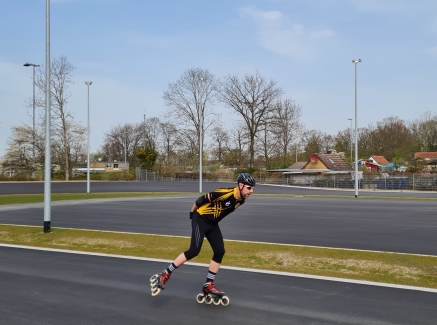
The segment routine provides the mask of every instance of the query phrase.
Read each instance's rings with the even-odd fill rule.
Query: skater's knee
[[[189,250],[185,252],[184,253],[185,257],[187,260],[187,261],[192,259],[198,255],[200,251],[194,250]]]
[[[223,258],[225,254],[225,252],[224,248],[219,250],[214,251],[214,256],[213,254],[212,260],[217,263],[221,264]]]

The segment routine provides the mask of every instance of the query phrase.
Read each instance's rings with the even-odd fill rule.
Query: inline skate
[[[196,298],[197,302],[200,304],[204,303],[209,304],[228,306],[230,302],[230,301],[229,297],[225,295],[225,293],[216,288],[213,282],[209,282],[205,283],[202,289],[202,293],[199,293]]]
[[[150,279],[151,293],[152,297],[157,295],[162,291],[160,290],[164,290],[166,282],[167,282],[170,277],[170,273],[168,273],[165,269],[162,273],[153,275]]]

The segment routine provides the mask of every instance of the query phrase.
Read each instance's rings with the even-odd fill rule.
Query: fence
[[[357,186],[361,189],[388,190],[407,190],[430,191],[437,191],[437,175],[429,174],[413,174],[397,175],[380,174],[376,175],[365,175],[360,179]],[[348,175],[319,175],[307,180],[307,182],[302,182],[302,178],[298,182],[291,178],[287,178],[286,185],[292,185],[327,188],[334,188],[353,189],[355,186],[355,181]]]
[[[359,181],[358,186],[360,189],[379,190],[406,190],[429,191],[437,191],[437,175],[433,174],[408,174],[398,175],[378,174],[376,175],[364,175]],[[264,178],[256,177],[257,184],[266,184],[292,186],[300,186],[326,188],[354,189],[355,183],[350,175],[314,175],[305,179],[302,175],[298,179],[291,176],[285,176],[278,178]],[[198,175],[189,175],[192,177],[167,177],[136,167],[136,181],[198,181]],[[225,181],[234,182],[236,179],[214,179],[209,177],[202,180],[205,181]]]

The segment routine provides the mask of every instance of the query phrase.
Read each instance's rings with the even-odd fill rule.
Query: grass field
[[[116,193],[92,193],[88,194],[84,193],[73,193],[55,194],[51,194],[51,201],[74,200],[104,199],[113,198],[118,198],[137,197],[175,195],[181,195],[181,193],[171,192],[167,192],[163,193],[159,192],[143,192],[137,193],[133,192],[125,193]],[[44,202],[44,194],[15,194],[13,195],[0,195],[0,205],[15,204],[35,203]],[[185,194],[191,194],[189,193],[182,193]]]

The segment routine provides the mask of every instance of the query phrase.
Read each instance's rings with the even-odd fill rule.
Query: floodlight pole
[[[351,61],[354,63],[355,71],[355,121],[355,198],[358,198],[358,143],[357,122],[357,64],[362,61],[360,60],[362,59],[356,59]]]
[[[93,83],[90,81],[86,81],[85,84],[87,85],[88,91],[87,120],[87,194],[90,194],[90,118],[89,99],[89,86]]]
[[[50,96],[50,0],[46,0],[46,68],[45,77],[46,81],[45,88],[45,158],[44,181],[44,233],[50,233],[51,229],[51,135],[51,131]]]
[[[127,158],[126,160],[127,154],[127,138],[129,133],[127,132],[123,133],[125,134],[125,140],[124,138],[125,142],[124,140],[125,143],[124,150],[125,156],[124,154],[125,158],[125,170],[127,167]]]
[[[203,168],[202,164],[203,158],[203,123],[204,115],[203,117],[204,112],[204,108],[202,105],[202,100],[203,92],[202,83],[204,80],[204,78],[199,78],[200,82],[200,92],[199,90],[200,95],[198,100],[199,104],[200,114],[199,129],[200,127],[199,134],[199,185],[199,193],[202,194],[202,176]]]
[[[353,142],[352,129],[352,123],[353,119],[352,118],[348,118],[349,121],[350,119],[350,135],[349,139],[350,145],[350,159],[352,164],[353,159],[352,154],[352,145],[353,147],[352,142]]]
[[[144,108],[144,126],[143,130],[144,144],[144,152],[146,148],[146,111]]]
[[[34,165],[35,161],[35,67],[39,67],[41,65],[27,62],[22,66],[29,67],[27,66],[32,66],[33,68],[33,133],[32,137],[33,141],[32,146],[32,157],[33,157],[32,161],[32,165]],[[35,176],[34,166],[32,166],[32,178],[36,177]]]

